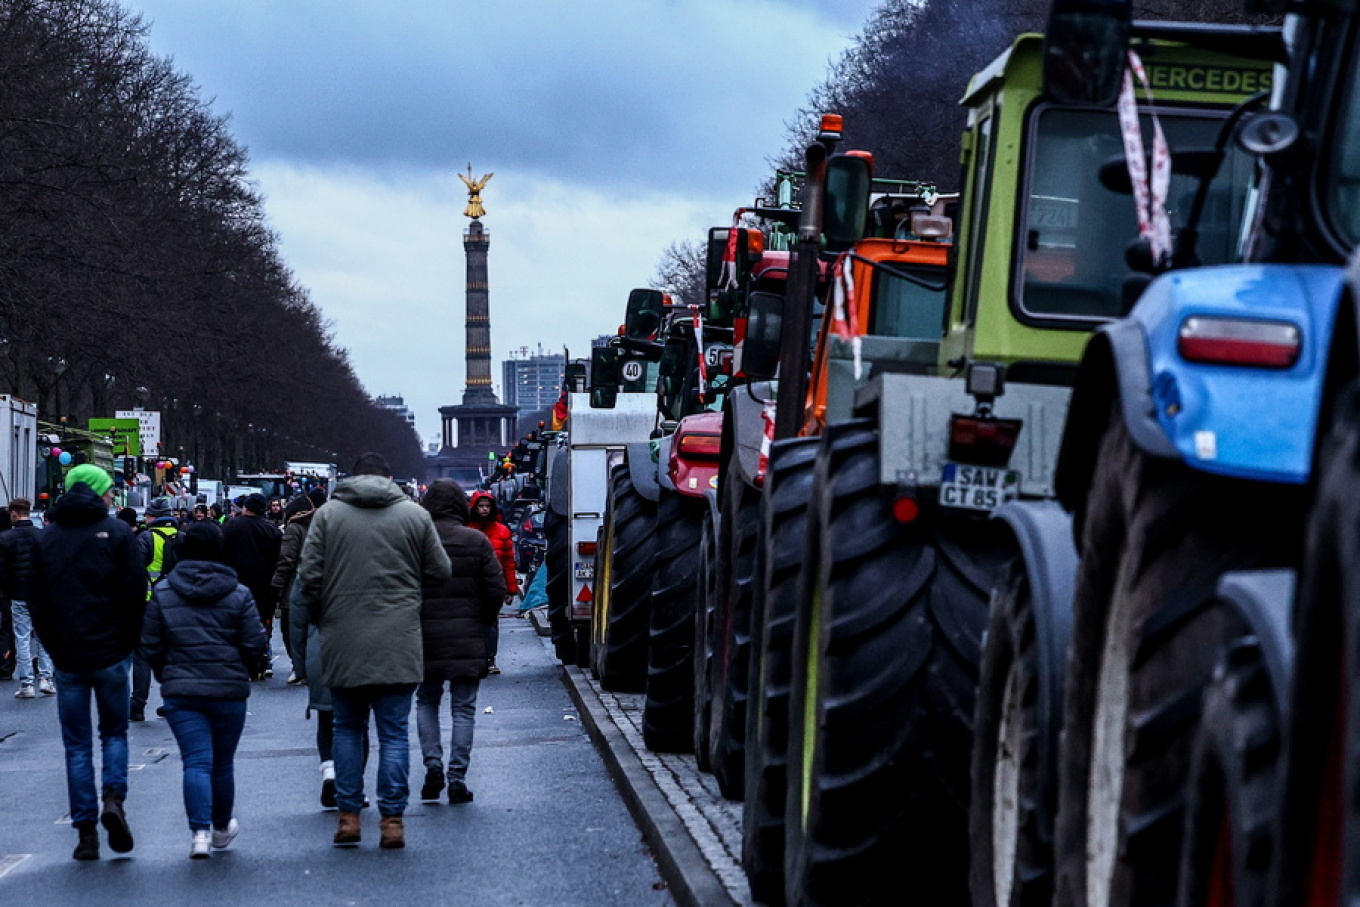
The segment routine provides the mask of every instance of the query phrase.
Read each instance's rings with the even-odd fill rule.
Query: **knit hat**
[[[193,560],[223,562],[224,546],[221,529],[212,521],[197,521],[191,523],[180,533],[178,555],[180,560]]]
[[[145,510],[144,516],[147,521],[152,521],[171,517],[173,514],[172,505],[169,498],[161,497],[152,500],[148,505]]]
[[[66,485],[69,490],[79,483],[84,483],[98,495],[104,495],[113,485],[113,478],[107,471],[93,464],[83,463],[72,468],[66,475]]]
[[[252,493],[245,498],[242,505],[245,510],[255,514],[262,514],[266,511],[268,504],[267,500],[262,493]]]

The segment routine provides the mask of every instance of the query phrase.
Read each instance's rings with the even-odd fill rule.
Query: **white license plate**
[[[944,467],[939,496],[941,506],[959,509],[991,511],[1001,504],[1017,497],[1020,478],[1018,472],[1012,470],[947,463]]]
[[[594,578],[594,567],[593,563],[587,564],[576,563],[574,570],[574,578],[580,580],[589,580]]]

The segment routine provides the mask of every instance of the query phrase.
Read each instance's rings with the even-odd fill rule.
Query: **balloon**
[[[60,457],[63,452],[61,448],[57,447],[52,447],[50,451],[50,456],[55,457]]]
[[[61,465],[68,465],[72,462],[73,456],[68,452],[64,451],[59,454],[58,458]]]

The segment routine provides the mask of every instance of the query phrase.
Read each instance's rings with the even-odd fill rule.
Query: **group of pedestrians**
[[[317,714],[317,746],[322,765],[322,803],[340,811],[334,845],[359,845],[371,716],[377,732],[377,799],[381,848],[404,847],[403,817],[409,801],[409,718],[414,696],[424,776],[421,799],[465,804],[474,798],[466,783],[479,683],[494,665],[494,626],[515,578],[482,530],[462,488],[450,480],[436,481],[418,505],[398,487],[381,455],[365,454],[330,496],[301,494],[282,509],[282,531],[268,519],[268,502],[254,494],[224,527],[209,519],[174,527],[174,514],[148,507],[146,531],[139,535],[110,513],[113,479],[91,463],[74,467],[41,532],[26,522],[27,501],[10,501],[11,530],[0,534],[0,580],[20,629],[32,620],[20,666],[38,664],[30,695],[56,695],[65,756],[70,816],[78,835],[75,859],[99,859],[101,824],[115,853],[131,852],[134,842],[126,814],[129,718],[142,718],[152,673],[160,683],[161,710],[180,747],[192,858],[229,847],[241,827],[234,813],[234,755],[243,730],[252,683],[266,671],[271,624],[277,607],[296,682],[308,685],[308,711]],[[447,690],[452,724],[447,760],[441,743],[440,704]],[[94,720],[100,735],[100,783],[95,776]]]

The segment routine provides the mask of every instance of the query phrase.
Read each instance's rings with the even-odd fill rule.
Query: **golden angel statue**
[[[484,175],[476,181],[471,180],[472,170],[470,163],[468,169],[468,175],[457,174],[467,187],[468,191],[468,204],[463,212],[466,217],[479,218],[487,213],[479,194],[495,173],[489,173]]]

